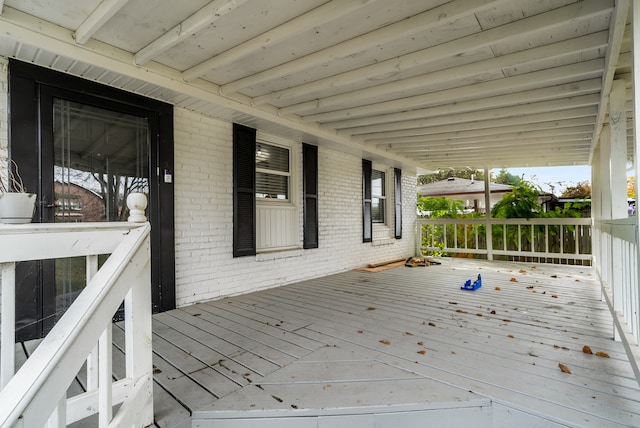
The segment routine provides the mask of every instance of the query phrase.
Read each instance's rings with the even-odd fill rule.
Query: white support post
[[[601,220],[606,221],[611,220],[611,198],[610,163],[610,133],[608,127],[610,125],[604,125],[603,130],[600,135],[600,184],[600,192]],[[611,287],[611,256],[611,240],[609,234],[602,234],[602,263],[601,267],[602,271],[601,277],[608,287]]]
[[[491,211],[490,188],[490,171],[488,167],[484,167],[484,172],[485,208],[486,236],[487,254],[487,258],[489,261],[493,260],[493,253],[492,232]]]
[[[592,161],[591,177],[592,189],[592,209],[591,214],[594,221],[592,224],[592,258],[593,264],[596,268],[596,272],[602,277],[602,232],[600,228],[596,228],[596,221],[600,221],[602,219],[601,212],[601,201],[600,156],[600,149],[599,147],[594,150]]]
[[[125,298],[125,336],[126,358],[126,376],[132,379],[134,390],[145,384],[149,385],[145,389],[148,398],[147,405],[140,409],[140,422],[143,427],[153,423],[152,368],[152,355],[151,292],[150,287],[151,281],[150,268],[142,271],[135,283]],[[144,245],[146,251],[150,252],[150,242],[148,237]]]
[[[9,381],[13,377],[15,370],[15,263],[11,262],[1,264],[1,295],[0,308],[1,312],[0,325],[1,342],[0,365],[0,389],[4,388]]]
[[[626,83],[622,80],[614,80],[609,98],[610,146],[609,167],[610,177],[611,219],[620,219],[628,217],[627,189],[626,171],[627,153],[626,110]],[[621,239],[612,236],[611,241],[611,268],[611,285],[613,296],[614,310],[624,314],[625,289],[623,269],[623,243]],[[625,314],[625,318],[630,314]]]

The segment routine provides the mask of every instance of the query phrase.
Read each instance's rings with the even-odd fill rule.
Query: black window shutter
[[[303,193],[304,197],[303,208],[304,213],[303,216],[303,249],[309,249],[318,248],[319,244],[318,239],[318,151],[317,146],[309,145],[303,143],[302,147],[303,151]]]
[[[402,187],[401,183],[402,179],[401,173],[401,169],[397,168],[394,168],[394,204],[395,208],[394,213],[395,235],[395,239],[402,239]]]
[[[372,218],[372,162],[363,158],[362,163],[363,191],[363,242],[372,242],[372,231],[373,227]]]
[[[245,126],[233,123],[233,257],[256,255],[256,214],[255,191],[255,162],[256,130]]]

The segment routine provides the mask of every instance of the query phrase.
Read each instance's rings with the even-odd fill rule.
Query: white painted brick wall
[[[394,241],[389,245],[374,246],[370,243],[362,243],[361,158],[319,147],[319,236],[320,248],[237,258],[232,258],[232,124],[203,116],[184,109],[175,108],[175,215],[177,304],[181,306],[201,301],[239,294],[339,272],[390,258],[414,255],[415,204],[416,194],[415,177],[405,171],[403,175],[403,239]],[[8,141],[7,82],[8,61],[0,56],[0,154],[6,151]],[[301,193],[301,180],[295,186],[297,192]],[[300,213],[300,236],[302,236],[302,218]],[[301,173],[301,167],[299,162],[295,167]]]
[[[201,301],[258,290],[343,271],[378,261],[414,254],[415,243],[414,239],[416,188],[415,177],[405,171],[403,175],[403,239],[394,241],[388,245],[373,246],[369,243],[362,243],[361,158],[319,147],[319,236],[320,248],[237,258],[232,258],[232,124],[201,116],[187,110],[175,108],[175,126],[176,262],[177,304],[181,306]],[[301,191],[300,185],[296,185],[297,192]]]

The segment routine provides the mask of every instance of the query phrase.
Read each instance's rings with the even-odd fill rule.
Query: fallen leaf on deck
[[[476,316],[481,317],[484,315],[481,313],[477,313]]]
[[[465,313],[463,314],[469,313],[463,310],[459,309],[455,311],[458,313]]]
[[[558,275],[551,275],[551,278],[558,278]]]
[[[599,352],[601,351],[595,353],[597,354],[594,355],[605,358],[610,358],[610,357],[607,353],[603,352]]]
[[[357,332],[360,334],[364,333],[363,332],[363,330],[358,330]]]
[[[550,296],[553,298],[558,298],[558,296],[554,294],[555,295]]]
[[[433,322],[429,322],[429,324],[428,325],[433,327],[437,327],[436,326]]]
[[[496,292],[497,291],[500,291],[502,289],[499,287],[495,287]]]
[[[501,321],[506,322],[510,322],[512,321],[508,319],[504,319]]]
[[[421,341],[417,343],[419,346],[423,346],[424,343]]]
[[[497,311],[493,310],[489,313],[494,315],[497,313],[495,312]]]
[[[409,332],[405,332],[405,335],[412,336],[413,336],[413,334]]]
[[[457,305],[457,302],[450,301],[449,304],[456,305]]]
[[[575,282],[580,282],[580,280],[578,279],[576,279]]]
[[[565,365],[561,363],[559,363],[558,366],[563,373],[566,373],[571,374],[571,370]]]
[[[381,340],[378,342],[386,345],[390,345],[392,343],[388,340],[385,339]]]
[[[421,350],[417,352],[418,354],[425,355],[426,353],[426,351],[425,350]]]
[[[582,351],[583,353],[588,354],[593,354],[593,353],[590,347],[585,345],[584,347],[583,345]]]
[[[517,282],[517,279],[514,277],[513,276],[510,280],[510,282]]]
[[[511,339],[514,339],[514,337],[515,336],[511,335],[506,336]]]
[[[196,314],[192,314],[192,316],[197,317],[201,316],[203,314],[199,313],[194,313]]]
[[[455,355],[457,353],[453,351],[450,351],[452,352],[450,353]]]
[[[376,308],[374,307],[368,307],[367,310],[372,311],[372,310],[376,310]]]
[[[524,273],[522,274],[527,273],[527,271],[523,269],[521,269],[520,268],[519,273]]]

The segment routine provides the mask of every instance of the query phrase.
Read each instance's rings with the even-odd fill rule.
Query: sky
[[[570,186],[574,186],[578,183],[584,181],[591,182],[591,166],[564,166],[562,167],[549,167],[527,168],[505,168],[508,172],[519,177],[523,178],[533,184],[538,186],[544,191],[558,195],[565,189]],[[495,177],[499,173],[500,169],[492,169],[491,171]]]

